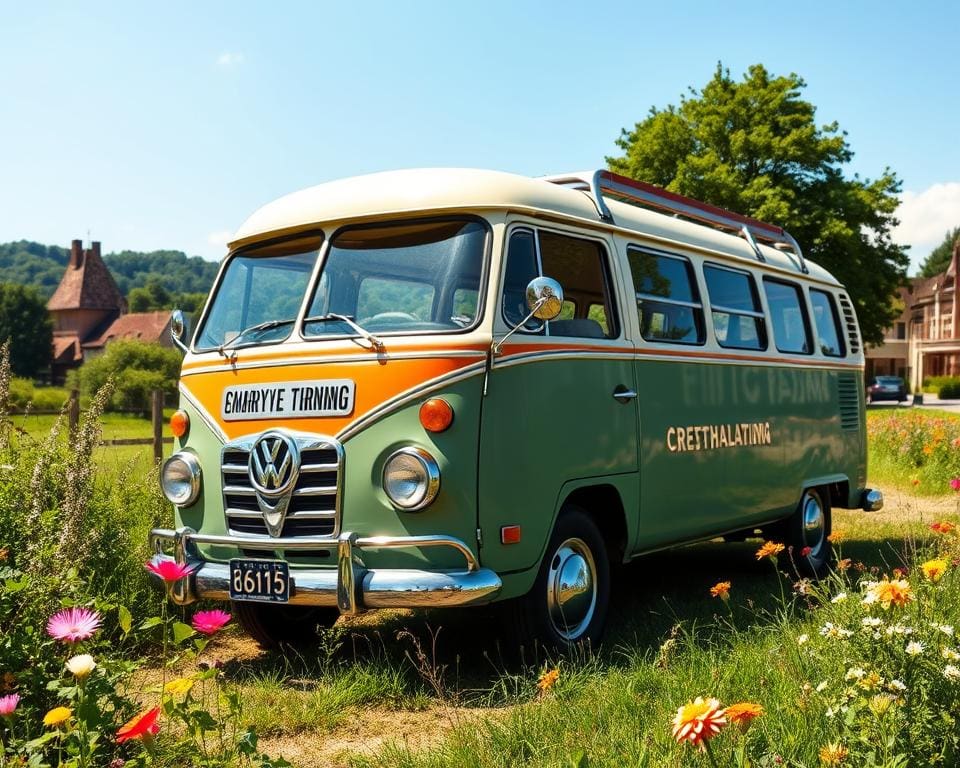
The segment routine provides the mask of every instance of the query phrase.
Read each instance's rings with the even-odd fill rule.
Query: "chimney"
[[[91,245],[92,245],[92,251],[94,255],[99,259],[101,255],[101,243],[98,241],[93,241]]]
[[[77,269],[81,267],[83,263],[83,258],[82,241],[77,239],[72,240],[69,264],[73,269]]]

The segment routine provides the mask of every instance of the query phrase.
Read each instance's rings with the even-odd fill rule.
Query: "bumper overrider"
[[[449,536],[360,537],[355,533],[343,532],[336,539],[307,537],[265,539],[261,536],[216,535],[199,533],[188,527],[176,529],[153,529],[150,534],[150,547],[158,560],[171,560],[191,567],[191,574],[171,586],[170,597],[175,603],[183,605],[199,599],[230,600],[229,564],[204,560],[196,548],[197,543],[251,549],[290,550],[335,550],[337,568],[290,568],[290,605],[338,607],[342,614],[356,614],[367,608],[455,607],[489,602],[501,590],[501,580],[492,570],[480,567],[474,554],[463,541]],[[387,548],[421,548],[438,546],[452,548],[461,553],[466,561],[465,570],[368,569],[361,564],[360,555],[364,549]]]

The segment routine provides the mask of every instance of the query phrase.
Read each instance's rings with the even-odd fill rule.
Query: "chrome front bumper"
[[[447,536],[363,537],[347,531],[335,539],[301,538],[267,538],[255,536],[215,535],[199,533],[188,527],[177,529],[153,529],[150,534],[150,547],[156,557],[192,566],[193,570],[189,576],[173,584],[169,592],[171,599],[181,605],[200,599],[229,600],[229,564],[205,561],[197,551],[195,544],[208,544],[250,549],[289,550],[336,550],[336,569],[290,568],[291,585],[290,605],[317,606],[337,606],[342,613],[355,614],[367,608],[452,607],[488,602],[498,593],[502,585],[500,578],[490,569],[480,567],[471,549],[461,540]],[[367,569],[359,561],[359,550],[375,548],[421,548],[439,546],[454,548],[466,559],[466,570],[434,571],[410,569]],[[165,546],[172,547],[172,554],[165,553]]]

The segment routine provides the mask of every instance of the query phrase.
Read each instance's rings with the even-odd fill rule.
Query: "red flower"
[[[129,740],[152,738],[159,730],[158,720],[160,713],[160,707],[154,707],[135,716],[117,730],[116,737],[117,742],[122,743]]]
[[[950,487],[955,491],[960,492],[960,477],[955,477],[950,480]]]
[[[802,548],[801,553],[800,553],[802,557],[807,557],[811,554],[812,550],[811,546],[806,546]]]
[[[175,561],[164,559],[163,560],[155,559],[145,563],[145,568],[166,582],[176,582],[187,576],[193,571],[193,567],[189,565],[176,563]]]
[[[221,629],[231,620],[231,615],[224,611],[220,610],[198,611],[193,617],[191,622],[192,626],[196,631],[206,635],[213,635]]]
[[[936,522],[930,525],[930,529],[936,533],[945,535],[952,533],[956,530],[956,526],[952,523],[948,521],[939,521],[941,522]]]

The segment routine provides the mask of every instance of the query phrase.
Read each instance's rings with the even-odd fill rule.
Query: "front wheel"
[[[511,620],[521,645],[536,640],[549,649],[567,650],[581,643],[597,644],[602,634],[608,610],[610,587],[610,566],[604,539],[593,520],[580,508],[567,504],[561,511],[540,567],[537,578],[530,592],[510,605]]]
[[[829,538],[831,531],[831,512],[828,500],[820,490],[813,488],[804,491],[796,511],[785,523],[786,545],[793,548],[786,553],[801,575],[813,578],[821,578],[828,572],[832,557],[832,548]]]
[[[331,627],[340,615],[336,608],[316,608],[235,600],[232,604],[233,612],[242,628],[264,649],[275,649],[285,645],[295,646],[308,644],[317,639],[317,627]]]

